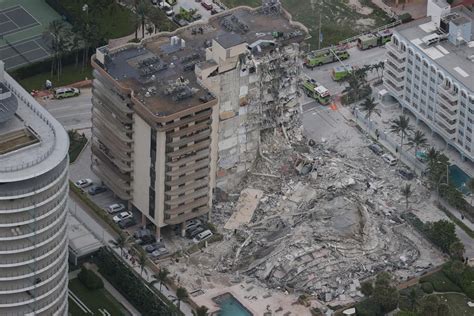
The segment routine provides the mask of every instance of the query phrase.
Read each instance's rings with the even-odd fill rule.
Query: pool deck
[[[219,307],[212,299],[226,293],[230,293],[247,309],[255,316],[261,316],[270,311],[274,316],[275,314],[282,315],[291,311],[291,315],[306,316],[310,316],[311,314],[308,308],[298,304],[293,304],[298,300],[296,295],[280,293],[273,293],[269,296],[270,291],[253,284],[242,283],[227,287],[222,287],[211,289],[207,289],[204,294],[192,298],[198,306],[204,305],[209,308],[209,314],[212,315],[218,311],[219,311]],[[278,313],[275,312],[279,309]]]

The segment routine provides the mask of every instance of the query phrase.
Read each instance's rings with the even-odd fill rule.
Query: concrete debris
[[[388,171],[382,160],[368,152],[362,152],[348,159],[347,155],[331,147],[329,143],[305,140],[294,128],[290,137],[291,145],[281,141],[282,135],[270,134],[262,136],[261,149],[266,159],[258,159],[240,185],[241,194],[238,202],[226,201],[216,202],[212,220],[220,224],[226,222],[224,233],[227,252],[223,252],[215,271],[238,271],[249,280],[255,280],[266,288],[308,293],[330,304],[343,304],[361,297],[360,282],[380,271],[387,270],[392,271],[401,278],[406,278],[418,272],[420,264],[423,269],[428,267],[427,258],[420,258],[420,239],[413,236],[400,216],[404,203],[394,174]],[[413,199],[418,199],[426,192],[418,182]],[[442,257],[438,252],[432,254],[435,260]]]

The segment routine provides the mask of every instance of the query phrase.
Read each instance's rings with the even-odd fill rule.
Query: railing
[[[10,172],[24,169],[30,167],[39,163],[49,157],[53,151],[55,147],[56,141],[56,132],[55,127],[49,119],[51,117],[37,102],[32,96],[28,93],[9,75],[5,71],[4,75],[6,78],[5,84],[14,95],[20,100],[39,118],[50,128],[53,135],[54,140],[48,143],[49,146],[46,152],[40,155],[34,159],[27,162],[18,162],[11,166],[4,167],[0,166],[0,172]]]
[[[389,24],[382,26],[370,31],[370,33],[374,33],[385,30],[391,28],[392,28],[402,23],[399,19]],[[361,36],[368,33],[369,32],[365,32],[360,34],[344,40],[339,42],[341,44],[346,44],[352,42],[356,40]]]
[[[68,160],[66,157],[63,162],[57,167],[59,171],[56,171],[51,174],[47,174],[47,179],[40,182],[32,186],[25,185],[28,188],[9,191],[0,191],[0,200],[6,197],[25,195],[29,193],[36,194],[40,192],[48,189],[55,184],[60,181],[61,178],[66,174],[67,174],[68,170],[67,166]],[[32,179],[26,181],[36,181],[33,177]]]

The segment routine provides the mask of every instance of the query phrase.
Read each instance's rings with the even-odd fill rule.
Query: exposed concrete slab
[[[263,195],[263,191],[255,189],[249,189],[249,188],[242,191],[237,204],[236,210],[229,219],[224,227],[224,228],[229,229],[237,229],[241,224],[245,224],[249,223],[252,217],[254,212],[258,205]]]

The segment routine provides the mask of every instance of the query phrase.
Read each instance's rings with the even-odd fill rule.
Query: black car
[[[142,245],[146,245],[151,244],[156,242],[156,237],[153,235],[146,235],[136,240],[136,243]]]
[[[124,229],[132,226],[136,224],[136,221],[132,218],[127,218],[123,220],[119,222],[118,221],[118,226],[122,229]]]
[[[377,144],[374,143],[370,145],[369,144],[368,148],[377,155],[379,155],[379,156],[383,154],[383,151],[381,147]]]
[[[91,187],[88,191],[88,192],[90,195],[94,195],[102,193],[108,190],[107,189],[107,188],[103,186],[95,186]]]
[[[145,246],[144,248],[146,252],[151,253],[161,248],[165,248],[164,244],[159,242],[155,242],[157,243],[150,244]]]
[[[400,169],[396,171],[399,173],[398,174],[405,180],[411,180],[416,176],[411,171],[404,169]]]

